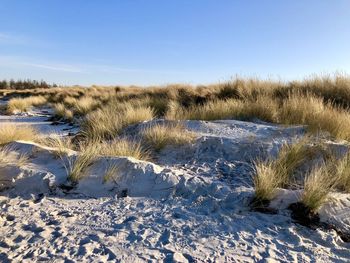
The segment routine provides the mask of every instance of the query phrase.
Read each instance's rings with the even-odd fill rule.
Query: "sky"
[[[350,73],[350,1],[346,0],[168,0],[21,0],[0,0],[0,79],[30,79],[43,80],[63,85],[79,84],[84,85],[159,85],[173,83],[202,84],[227,81],[237,75],[246,77],[275,78],[285,80],[298,79],[315,74],[324,74],[337,72]]]

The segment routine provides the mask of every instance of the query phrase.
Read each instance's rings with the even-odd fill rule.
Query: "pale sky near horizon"
[[[145,85],[175,83],[203,84],[228,80],[235,75],[279,78],[284,80],[299,79],[314,73],[332,73],[336,71],[350,73],[350,1],[346,0],[231,0],[118,0],[95,1],[91,0],[0,0],[0,79],[40,79],[65,85],[75,84],[88,85],[94,84],[113,85]]]

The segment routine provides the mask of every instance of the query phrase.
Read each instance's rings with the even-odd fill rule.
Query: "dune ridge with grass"
[[[253,253],[246,246],[252,247],[255,261],[260,260],[265,252],[275,261],[300,260],[297,254],[303,253],[306,261],[316,258],[331,261],[344,261],[350,256],[348,246],[350,231],[349,198],[350,78],[341,74],[288,82],[237,78],[229,82],[200,86],[178,84],[161,87],[60,87],[0,90],[0,100],[4,102],[4,122],[0,122],[0,200],[5,208],[1,217],[5,234],[0,238],[8,259],[14,259],[29,248],[34,252],[27,256],[34,261],[52,256],[65,258],[70,260],[97,261],[103,256],[108,260],[139,260],[130,256],[138,249],[144,258],[163,260],[167,257],[191,262],[211,260],[226,261],[228,252],[243,261]],[[14,249],[13,245],[17,236],[23,236],[25,240]],[[35,247],[28,241],[34,235],[40,244]],[[313,246],[305,246],[297,240],[308,240]],[[26,120],[40,118],[40,125]],[[225,247],[225,253],[219,252],[218,247]],[[63,242],[67,245],[59,250]]]

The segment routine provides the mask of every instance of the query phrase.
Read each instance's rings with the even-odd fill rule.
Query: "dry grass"
[[[184,108],[174,101],[169,104],[169,109],[166,116],[167,119],[175,119],[182,120],[186,119],[191,120],[207,120],[230,119],[236,119],[247,120],[257,118],[267,121],[274,122],[277,109],[277,104],[273,99],[266,97],[260,96],[252,101],[244,101],[236,99],[222,100],[211,101],[203,105],[188,107],[190,108]]]
[[[350,193],[350,152],[348,152],[344,157],[336,162],[335,163],[335,169],[337,176],[339,179],[337,187],[338,188],[348,193]]]
[[[68,137],[64,137],[57,135],[56,136],[52,136],[45,138],[38,142],[44,145],[55,149],[56,150],[52,153],[56,154],[57,157],[64,158],[69,152],[69,151],[74,149],[74,146],[70,138]]]
[[[88,115],[87,122],[99,123],[101,127],[93,127],[98,124],[87,124],[89,133],[112,137],[128,124],[150,119],[150,114],[171,119],[181,120],[186,119],[210,120],[223,119],[235,119],[248,120],[257,118],[266,121],[284,124],[301,124],[308,125],[310,131],[317,133],[321,131],[326,131],[336,138],[350,140],[350,115],[349,111],[350,103],[350,77],[345,75],[336,74],[332,76],[326,75],[312,77],[304,80],[287,82],[268,80],[261,80],[254,78],[247,79],[237,78],[226,83],[194,87],[194,86],[175,84],[162,87],[150,87],[146,89],[139,87],[103,87],[95,86],[88,88],[75,86],[71,87],[43,89],[3,90],[2,94],[9,96],[33,96],[22,99],[11,99],[8,106],[9,112],[24,111],[34,105],[45,103],[47,96],[49,103],[63,103],[67,108],[65,110],[62,105],[57,105],[57,115],[70,120],[73,112],[77,115],[84,116]]]
[[[30,96],[32,97],[22,98],[14,98],[9,101],[7,107],[7,111],[12,114],[12,113],[19,112],[25,112],[29,109],[34,106],[39,106],[43,105],[47,103],[47,99],[43,96]]]
[[[14,152],[11,148],[7,147],[1,147],[0,150],[0,167],[3,167],[9,165],[14,165],[19,166],[19,167],[23,165],[28,161],[28,157],[25,155],[19,155]]]
[[[162,149],[167,145],[178,145],[192,143],[195,138],[195,134],[186,130],[183,125],[179,124],[157,124],[152,126],[145,129],[142,133],[144,140],[153,147],[156,151],[160,151]]]
[[[153,110],[149,107],[137,105],[135,106],[129,103],[125,103],[123,104],[110,104],[89,114],[83,122],[82,125],[82,132],[88,139],[98,140],[102,138],[113,138],[120,133],[122,129],[132,124],[144,121],[153,119]]]
[[[69,120],[67,121],[72,121],[74,117],[74,116],[73,112],[69,109],[62,103],[57,103],[53,105],[55,114],[55,116],[59,118],[60,119]]]
[[[329,170],[329,166],[324,164],[318,167],[314,168],[311,172],[305,179],[304,185],[304,189],[301,197],[301,201],[305,206],[309,208],[311,212],[315,213],[327,200],[329,194],[335,186],[337,184],[338,178],[332,174]]]
[[[95,100],[91,97],[84,96],[84,97],[77,99],[74,102],[73,108],[75,113],[79,115],[83,116],[87,114],[98,107],[99,102]]]
[[[29,126],[10,124],[1,124],[0,129],[0,145],[19,140],[30,141],[36,141],[38,137],[38,135],[37,131],[33,128]]]
[[[254,165],[255,165],[255,176],[253,181],[255,189],[255,199],[263,202],[272,200],[276,196],[277,189],[280,185],[282,181],[280,177],[280,174],[276,171],[274,162],[272,161],[265,162],[261,161],[257,161]]]
[[[319,148],[311,147],[307,145],[310,143],[310,138],[307,137],[293,144],[285,144],[281,149],[276,159],[272,160],[255,162],[255,175],[254,179],[255,197],[258,200],[266,201],[274,198],[277,187],[285,187],[294,183],[293,177],[298,168],[304,163],[310,160],[314,157]]]
[[[327,131],[336,138],[350,140],[350,114],[348,111],[334,107],[328,103],[324,103],[322,99],[308,95],[304,96],[298,95],[288,96],[288,99],[284,101],[282,106],[278,114],[279,118],[279,122],[286,124],[306,124],[311,132],[317,133],[321,131]]]
[[[90,166],[97,157],[98,153],[98,149],[95,144],[91,143],[93,144],[81,145],[80,146],[80,150],[79,154],[72,159],[68,158],[67,159],[67,164],[65,164],[67,173],[68,175],[68,179],[74,183],[76,183],[80,180],[86,175],[88,167]]]

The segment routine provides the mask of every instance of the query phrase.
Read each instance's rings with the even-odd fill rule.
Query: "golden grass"
[[[110,104],[87,115],[81,126],[82,132],[88,139],[98,140],[102,138],[113,138],[120,133],[122,129],[132,124],[144,121],[153,119],[153,110],[149,107],[136,105],[136,107],[129,103],[124,103],[119,105],[117,104]]]
[[[8,124],[1,124],[0,129],[0,145],[9,143],[10,142],[19,140],[30,141],[36,141],[38,137],[38,133],[37,132],[33,127],[29,126],[22,125]]]
[[[9,101],[7,107],[7,111],[10,113],[21,112],[25,112],[33,106],[39,106],[43,105],[47,103],[47,99],[43,96],[30,96],[32,97],[22,98],[14,98]]]
[[[312,160],[318,153],[322,155],[324,154],[326,150],[322,148],[320,144],[311,145],[311,138],[307,136],[295,143],[291,144],[284,144],[280,151],[276,160],[274,160],[275,165],[275,169],[277,172],[280,179],[280,186],[285,186],[290,185],[293,181],[293,176],[295,172],[302,164]]]
[[[85,96],[81,98],[75,100],[73,107],[75,113],[83,116],[87,114],[93,110],[97,107],[99,103],[91,97],[87,97]]]
[[[274,162],[272,161],[265,162],[261,161],[254,162],[255,170],[255,176],[253,181],[255,190],[255,199],[263,202],[271,200],[276,196],[277,188],[280,186],[281,182],[280,174],[276,171]]]
[[[339,179],[337,187],[338,188],[348,193],[350,193],[350,152],[348,152],[345,156],[336,162],[335,163],[335,169],[337,176]]]
[[[68,121],[72,121],[74,117],[74,116],[73,112],[69,109],[62,103],[57,103],[53,105],[54,109],[55,116],[61,119],[68,120]]]
[[[152,126],[145,129],[142,133],[144,140],[153,147],[156,151],[160,151],[162,149],[167,145],[178,145],[187,144],[193,142],[195,138],[195,134],[186,130],[183,125],[179,124],[157,124]]]
[[[316,133],[323,131],[329,132],[334,138],[350,140],[350,81],[349,76],[337,74],[333,76],[325,75],[312,77],[304,80],[287,82],[268,80],[261,80],[254,78],[243,79],[238,77],[226,83],[195,87],[187,85],[176,84],[158,87],[151,87],[145,88],[132,86],[128,87],[105,87],[95,86],[88,88],[76,86],[45,89],[3,90],[2,94],[9,96],[33,96],[22,99],[12,99],[7,107],[10,112],[27,110],[32,105],[42,104],[47,96],[50,103],[62,103],[67,106],[65,111],[62,105],[57,106],[57,114],[71,120],[72,112],[83,117],[89,115],[86,122],[99,122],[101,127],[96,124],[88,124],[88,133],[112,137],[127,125],[149,119],[149,114],[176,120],[191,119],[205,120],[230,119],[250,120],[255,118],[271,122],[285,124],[300,124],[307,125],[310,131]],[[109,118],[102,116],[107,114]]]
[[[334,174],[329,171],[329,166],[325,164],[314,168],[311,172],[305,179],[304,185],[304,189],[301,197],[301,201],[305,206],[309,208],[311,212],[315,213],[327,200],[329,194],[337,183],[338,179]]]
[[[326,131],[336,138],[341,139],[350,140],[350,114],[348,111],[334,107],[328,103],[325,104],[322,99],[308,95],[304,96],[298,95],[288,96],[288,99],[284,101],[282,106],[278,114],[279,118],[279,122],[286,124],[303,124],[308,125],[309,131],[316,133],[322,131]]]
[[[273,160],[263,161],[260,160],[254,163],[255,167],[254,188],[255,186],[255,199],[265,201],[270,200],[275,197],[276,189],[279,187],[289,186],[293,181],[293,176],[297,169],[304,163],[310,160],[314,157],[319,148],[314,148],[308,145],[311,140],[307,137],[293,144],[285,144],[279,152],[277,158]]]
[[[231,119],[236,119],[247,120],[255,118],[267,121],[274,121],[277,109],[277,103],[270,98],[260,96],[252,101],[244,101],[236,99],[222,100],[211,101],[203,105],[188,107],[190,108],[184,108],[174,101],[169,104],[169,109],[166,116],[167,119],[192,120],[208,120]]]

